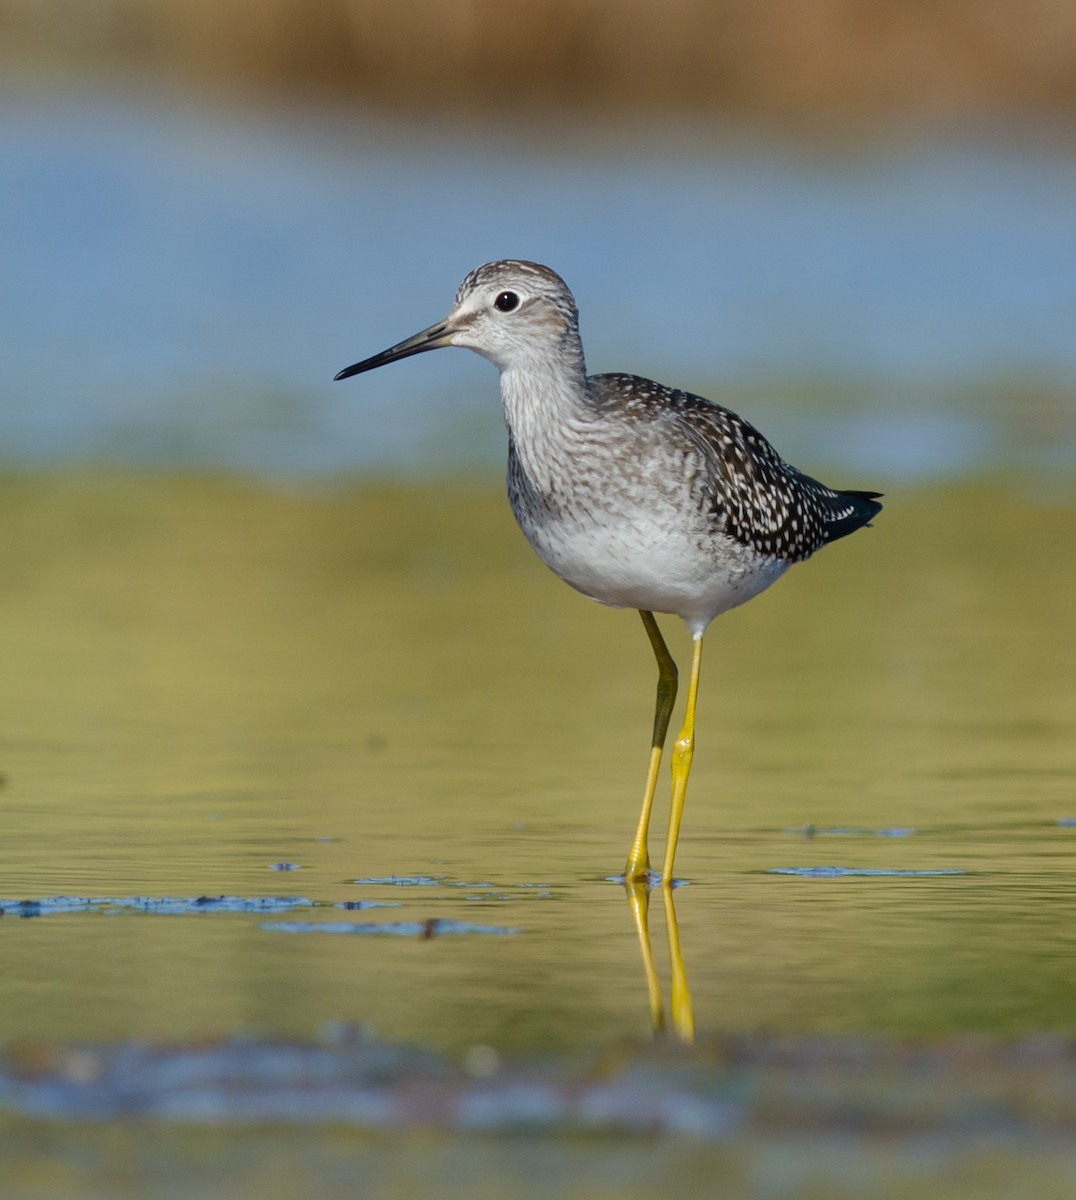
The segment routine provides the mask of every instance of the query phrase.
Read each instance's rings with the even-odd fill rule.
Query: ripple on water
[[[269,913],[327,906],[311,899],[297,896],[253,897],[220,895],[189,897],[97,897],[57,896],[24,900],[0,900],[0,914],[28,918],[60,913],[136,911],[144,913],[170,915],[194,913]],[[332,906],[352,909],[397,906],[385,901],[360,900],[343,902]]]
[[[353,922],[322,922],[280,921],[263,923],[260,928],[270,931],[299,934],[326,933],[330,934],[413,937],[424,939],[447,935],[476,934],[499,936],[517,934],[522,932],[517,928],[479,924],[449,919],[432,918],[418,921],[376,922],[357,923]]]
[[[798,866],[768,868],[765,873],[811,878],[876,877],[927,877],[961,875],[968,874],[964,870],[953,868],[925,869],[904,869],[847,867],[832,865]]]

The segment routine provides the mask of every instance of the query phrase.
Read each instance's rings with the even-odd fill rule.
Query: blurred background
[[[693,882],[679,905],[701,1029],[836,1030],[1071,1029],[1072,780],[1076,777],[1076,493],[1076,7],[1058,0],[717,0],[388,3],[383,0],[0,0],[0,864],[6,895],[261,895],[282,890],[270,863],[301,866],[286,887],[327,905],[379,893],[356,879],[443,876],[475,890],[382,887],[400,917],[474,919],[524,930],[520,938],[401,948],[393,939],[267,938],[254,918],[200,917],[7,921],[0,1005],[15,1032],[46,1036],[317,1030],[326,1019],[363,1019],[406,1041],[547,1046],[640,1031],[646,1011],[635,936],[610,874],[621,866],[637,804],[652,710],[653,662],[635,616],[587,604],[542,569],[512,525],[501,482],[506,447],[493,368],[473,354],[437,353],[336,385],[335,372],[441,318],[466,271],[498,256],[546,261],[574,288],[591,370],[631,370],[723,401],[758,425],[789,460],[834,484],[887,494],[877,526],[841,543],[714,628],[679,866]],[[835,863],[884,873],[856,883],[767,873]]]
[[[374,897],[373,921],[449,919],[508,929],[506,937],[269,937],[257,914],[65,911],[1,924],[0,1049],[20,1039],[199,1038],[242,1030],[311,1036],[330,1022],[362,1022],[388,1038],[453,1050],[546,1051],[648,1037],[647,983],[621,888],[614,887],[637,811],[653,706],[653,661],[635,616],[586,603],[541,568],[513,526],[501,484],[505,447],[494,369],[474,355],[439,352],[337,385],[334,373],[441,318],[467,270],[499,256],[538,259],[560,272],[578,297],[589,369],[633,371],[723,401],[759,426],[789,460],[831,484],[886,493],[881,518],[714,625],[700,699],[698,746],[676,866],[693,885],[675,893],[699,1032],[946,1035],[1074,1030],[1073,842],[1076,826],[1076,5],[1068,0],[191,0],[0,0],[0,898],[301,895],[315,924]],[[173,1195],[138,1126],[95,1196]],[[46,1140],[19,1127],[10,1141],[32,1164],[4,1195],[63,1178]],[[293,1177],[252,1151],[251,1196],[285,1194]],[[799,1149],[735,1184],[802,1175]],[[463,1195],[523,1195],[479,1171]],[[694,1192],[663,1176],[663,1193],[714,1195],[713,1161]],[[687,636],[669,620],[670,646],[683,662]],[[90,1169],[77,1141],[70,1178]]]
[[[504,444],[489,365],[438,355],[346,387],[329,384],[334,371],[442,315],[462,274],[482,260],[512,255],[549,262],[578,294],[591,370],[629,369],[727,401],[751,417],[795,460],[867,476],[946,477],[989,468],[1070,468],[1076,443],[1076,224],[1076,14],[1060,0],[942,0],[894,5],[883,0],[680,0],[659,4],[541,0],[522,9],[482,0],[401,6],[375,0],[230,0],[222,5],[158,0],[0,0],[0,221],[5,247],[0,319],[0,461],[16,466],[82,462],[237,468],[261,474],[499,469]]]

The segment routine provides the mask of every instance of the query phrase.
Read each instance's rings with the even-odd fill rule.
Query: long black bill
[[[387,349],[382,352],[342,370],[334,376],[334,381],[342,380],[404,358],[430,350],[451,345],[450,339],[453,332],[446,321],[442,321]]]

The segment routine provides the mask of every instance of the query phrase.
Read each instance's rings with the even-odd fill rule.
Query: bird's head
[[[459,346],[474,350],[502,370],[570,352],[580,355],[576,303],[564,281],[551,268],[521,260],[500,260],[477,267],[461,283],[447,318],[378,354],[344,369],[334,377],[340,380],[425,351],[448,346]]]

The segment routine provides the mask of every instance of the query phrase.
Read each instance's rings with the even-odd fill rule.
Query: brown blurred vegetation
[[[9,63],[81,66],[87,63],[165,72],[219,83],[349,93],[389,105],[507,110],[528,107],[668,108],[773,113],[953,113],[985,109],[1076,109],[1076,0],[530,0],[525,4],[502,0],[156,0],[0,0],[0,52]]]

